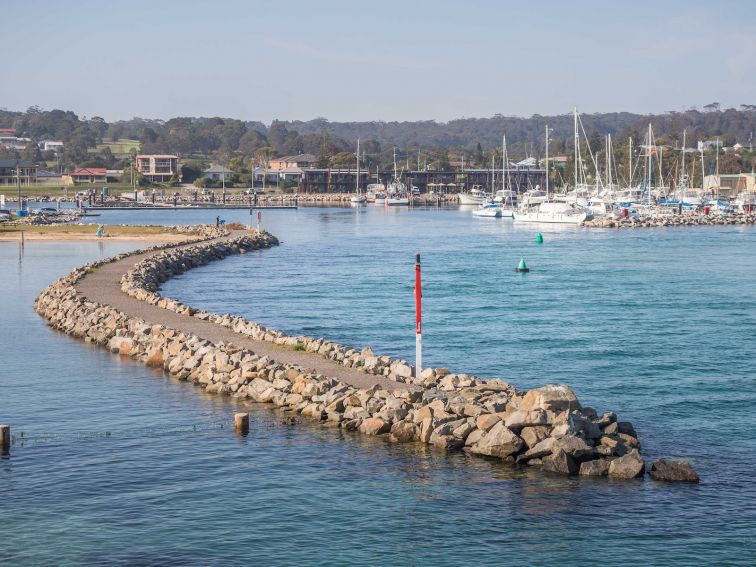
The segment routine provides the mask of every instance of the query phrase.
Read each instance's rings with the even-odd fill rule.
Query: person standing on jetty
[[[216,216],[216,227],[219,227],[220,225],[220,216]]]

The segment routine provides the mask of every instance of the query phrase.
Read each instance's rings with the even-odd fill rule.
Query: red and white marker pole
[[[416,276],[415,287],[416,321],[416,349],[415,372],[415,378],[419,377],[422,371],[422,298],[421,275],[420,253],[416,253],[415,278]]]

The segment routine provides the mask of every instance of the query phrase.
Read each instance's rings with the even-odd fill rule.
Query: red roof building
[[[107,183],[107,172],[106,168],[92,167],[87,168],[78,168],[69,174],[74,183]]]

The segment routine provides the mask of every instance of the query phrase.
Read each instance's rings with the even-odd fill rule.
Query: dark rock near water
[[[578,464],[573,457],[563,450],[559,449],[554,453],[542,459],[542,470],[549,472],[567,475],[573,475],[578,473],[580,469]]]
[[[697,473],[687,461],[681,460],[674,460],[670,461],[664,460],[656,460],[652,465],[650,473],[651,478],[658,481],[683,482],[698,483],[700,479]]]

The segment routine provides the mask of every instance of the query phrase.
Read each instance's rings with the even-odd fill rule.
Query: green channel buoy
[[[541,233],[538,233],[536,237],[535,242],[538,244],[542,244],[543,242],[543,237]]]
[[[515,268],[515,272],[520,273],[524,273],[529,272],[529,269],[526,264],[524,258],[522,258],[519,263],[517,267]]]

